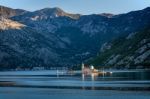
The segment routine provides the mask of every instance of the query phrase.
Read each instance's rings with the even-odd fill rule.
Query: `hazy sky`
[[[85,14],[100,13],[114,13],[112,14],[124,13],[135,10],[139,10],[148,7],[150,7],[150,0],[0,0],[0,5],[6,6],[14,8],[18,8],[27,10],[32,11],[47,7],[59,7],[66,11],[66,12],[75,13]]]

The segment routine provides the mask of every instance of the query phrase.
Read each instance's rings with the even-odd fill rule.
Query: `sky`
[[[150,0],[0,0],[0,5],[7,6],[7,7],[23,9],[30,11],[40,10],[39,9],[50,7],[48,8],[57,7],[58,7],[62,9],[67,12],[71,13],[88,14],[92,14],[109,13],[115,14],[126,13],[132,11],[139,10],[143,9],[147,7],[150,7]]]

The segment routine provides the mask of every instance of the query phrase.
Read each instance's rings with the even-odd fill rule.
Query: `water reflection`
[[[85,90],[86,88],[84,87],[88,84],[85,82],[89,79],[90,81],[91,78],[91,81],[90,86],[92,90],[95,90],[95,84],[94,80],[95,82],[99,74],[98,73],[84,74],[83,72],[82,77],[82,89]],[[90,76],[90,79],[89,78]]]
[[[91,79],[91,81],[96,81],[98,76],[100,75],[97,73],[85,74],[83,72],[82,77],[82,81],[84,81],[88,80],[89,76]]]
[[[146,86],[150,87],[150,77],[149,75],[150,71],[134,72],[110,72],[104,73],[106,72],[100,73],[96,73],[86,74],[78,73],[66,74],[59,71],[59,73],[52,71],[42,72],[44,71],[38,72],[35,76],[35,72],[31,73],[31,70],[30,73],[26,72],[0,72],[0,86],[14,86],[35,87],[60,88],[79,88],[86,89],[87,87],[92,89],[93,90],[94,90],[100,87],[135,87],[141,87]]]
[[[83,72],[82,77],[82,81],[85,81],[85,74]]]

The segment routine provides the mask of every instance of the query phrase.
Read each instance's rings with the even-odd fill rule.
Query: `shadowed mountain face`
[[[22,10],[18,10],[0,6],[0,10],[1,18],[0,22],[6,25],[1,25],[0,34],[0,64],[3,67],[15,68],[19,66],[25,67],[42,66],[48,67],[51,66],[70,66],[81,63],[81,62],[86,60],[96,55],[99,51],[102,45],[107,42],[117,38],[121,36],[124,37],[135,32],[142,30],[150,25],[150,8],[148,8],[138,11],[131,12],[126,14],[115,15],[109,14],[87,15],[71,14],[66,12],[59,8],[47,8],[32,12]],[[16,27],[19,25],[19,28]]]
[[[52,34],[49,34],[50,37],[47,37],[42,35],[37,31],[31,28],[26,26],[22,26],[22,25],[18,23],[21,26],[18,28],[11,26],[13,24],[17,22],[12,21],[10,21],[14,23],[5,26],[5,28],[1,29],[0,32],[0,63],[1,61],[0,65],[3,67],[8,68],[15,68],[19,66],[22,67],[26,66],[30,68],[34,66],[42,66],[44,65],[45,67],[50,66],[55,66],[58,61],[60,61],[61,57],[59,53],[60,48],[61,49],[65,49],[67,45],[66,43],[61,40],[57,37]],[[4,23],[8,21],[8,19],[4,19],[6,20],[2,22]],[[64,62],[66,61],[61,61]],[[62,62],[61,64],[63,64]]]

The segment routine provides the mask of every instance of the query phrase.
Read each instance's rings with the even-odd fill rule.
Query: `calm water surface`
[[[49,99],[49,97],[59,99],[60,99],[61,96],[63,99],[68,99],[70,98],[75,99],[79,99],[79,97],[83,99],[95,99],[106,98],[111,99],[115,97],[117,95],[119,98],[124,99],[128,98],[145,99],[150,99],[150,75],[149,77],[150,72],[149,70],[145,71],[112,71],[110,72],[97,75],[97,74],[84,75],[79,73],[69,74],[65,72],[61,71],[50,71],[46,70],[48,71],[16,71],[0,72],[0,99],[31,99],[32,96],[33,98],[38,99],[42,99],[43,96],[44,98],[45,99]],[[125,96],[126,98],[123,97]]]

